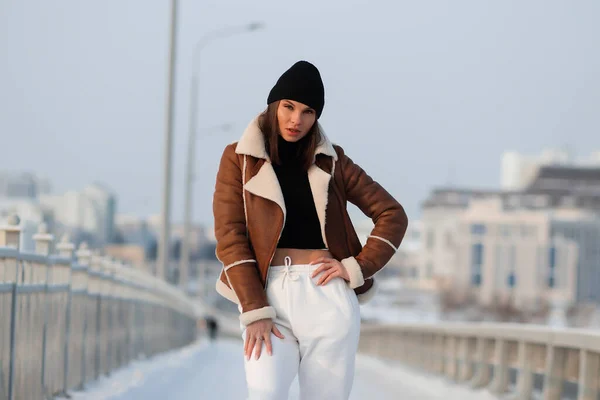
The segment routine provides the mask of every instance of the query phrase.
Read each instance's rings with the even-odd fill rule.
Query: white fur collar
[[[236,147],[236,153],[248,155],[253,157],[260,158],[270,161],[269,157],[266,150],[263,135],[258,124],[258,116],[253,119],[245,130]],[[318,154],[323,154],[331,157],[337,162],[337,154],[332,144],[325,134],[321,125],[318,124],[324,140],[320,143],[315,152],[315,156]]]

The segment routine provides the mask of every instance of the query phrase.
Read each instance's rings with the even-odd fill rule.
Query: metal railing
[[[75,389],[82,389],[86,383],[125,365],[139,356],[147,357],[167,350],[184,346],[195,340],[198,312],[197,306],[178,289],[142,271],[128,267],[117,261],[92,254],[83,243],[75,255],[73,245],[65,238],[56,247],[60,254],[49,254],[54,237],[47,233],[43,224],[35,237],[36,249],[35,254],[19,252],[20,230],[14,217],[7,226],[0,228],[0,400],[31,399],[45,399]]]
[[[387,359],[396,360],[427,373],[438,374],[476,389],[487,388],[491,393],[506,395],[513,399],[531,399],[535,388],[543,392],[543,400],[559,400],[564,396],[581,400],[598,400],[600,396],[600,332],[595,331],[512,324],[439,323],[435,324],[370,325],[362,326],[359,348],[360,352]]]

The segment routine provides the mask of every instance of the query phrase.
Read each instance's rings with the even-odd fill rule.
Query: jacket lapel
[[[322,237],[326,247],[327,245],[325,230],[326,215],[329,187],[331,176],[330,174],[323,170],[314,163],[308,170],[308,178],[315,206],[320,224]]]
[[[283,213],[285,222],[286,210],[284,199],[278,179],[274,170],[270,162],[264,162],[257,173],[246,182],[244,189],[253,194],[272,201],[279,205]]]

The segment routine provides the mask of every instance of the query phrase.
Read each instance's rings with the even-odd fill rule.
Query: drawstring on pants
[[[299,278],[297,274],[293,272],[290,268],[292,264],[292,262],[291,257],[287,256],[284,259],[284,265],[285,267],[284,272],[284,276],[282,280],[282,290],[284,286],[287,279],[285,278],[289,278],[293,281],[295,281]]]

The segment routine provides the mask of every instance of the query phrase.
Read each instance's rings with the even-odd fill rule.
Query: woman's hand
[[[322,263],[313,273],[311,277],[313,278],[322,272],[324,274],[318,279],[317,285],[325,285],[331,280],[337,277],[343,278],[345,281],[349,282],[350,278],[346,268],[342,265],[340,261],[331,258],[325,257],[321,257],[309,263],[312,265]]]
[[[246,328],[246,334],[244,352],[247,360],[249,360],[253,352],[255,352],[255,359],[258,360],[261,356],[263,340],[265,343],[268,355],[272,355],[271,332],[280,339],[284,339],[284,337],[271,319],[262,319],[249,324]]]

